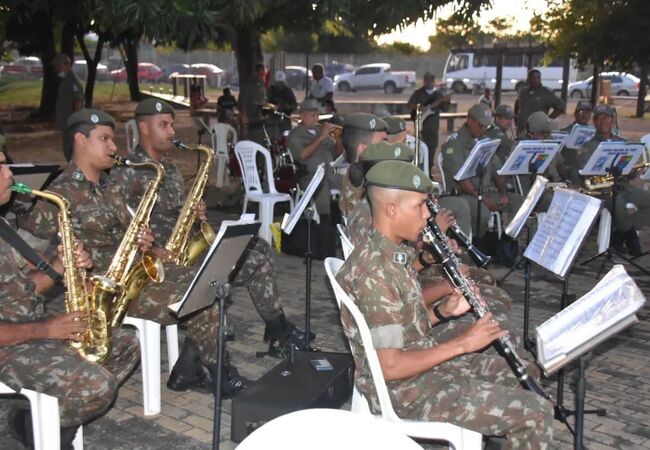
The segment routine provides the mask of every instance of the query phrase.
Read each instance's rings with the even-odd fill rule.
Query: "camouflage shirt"
[[[358,202],[356,206],[348,216],[347,229],[348,235],[352,244],[356,247],[358,245],[367,237],[372,228],[372,215],[367,198],[364,195]]]
[[[35,291],[36,286],[28,276],[19,269],[24,265],[24,259],[8,244],[4,240],[0,240],[0,300],[0,321],[9,322],[29,322],[39,320],[45,317],[44,306],[44,298]]]
[[[397,245],[382,235],[379,231],[372,229],[367,238],[356,247],[337,275],[337,280],[358,306],[368,325],[376,349],[419,349],[432,347],[435,343],[429,335],[431,324],[426,308],[423,302],[421,289],[412,266],[415,254],[412,248],[405,245]],[[356,383],[366,397],[370,399],[373,410],[377,411],[379,406],[369,367],[365,357],[360,335],[354,321],[346,310],[342,307],[341,316],[345,333],[350,343],[356,367],[355,378]],[[414,391],[409,388],[419,376],[387,382],[392,403],[408,404],[416,400],[409,397]]]
[[[348,174],[343,176],[339,203],[339,207],[342,214],[346,217],[352,212],[361,198],[364,191],[363,187],[354,187],[351,182]]]
[[[158,198],[150,217],[150,226],[154,234],[157,245],[162,246],[168,240],[174,227],[185,199],[184,184],[180,170],[171,160],[162,158],[161,162],[165,170],[165,176],[158,192]],[[112,183],[123,188],[125,201],[133,210],[137,208],[149,184],[155,176],[155,171],[147,168],[133,168],[125,166],[112,168],[110,176]],[[138,144],[130,158],[133,162],[151,161],[151,159],[142,147]]]
[[[443,168],[445,179],[446,190],[450,192],[454,189],[457,189],[457,183],[454,179],[454,175],[458,172],[471,152],[477,141],[471,134],[467,123],[464,123],[456,133],[452,134],[445,144],[443,145],[441,150],[443,157]],[[486,169],[483,179],[483,188],[491,187],[491,181],[496,174],[496,172],[501,166],[501,162],[495,154],[490,161]],[[475,185],[478,185],[478,177],[469,178]]]
[[[84,249],[88,251],[94,264],[93,273],[104,273],[117,249],[131,220],[121,193],[122,187],[113,184],[108,174],[102,173],[98,184],[87,179],[83,173],[74,163],[70,163],[62,173],[52,183],[48,189],[65,197],[69,201],[71,222],[76,239],[84,244]],[[59,209],[53,204],[44,200],[38,200],[32,212],[25,223],[24,228],[40,239],[54,239],[58,231],[58,217]]]

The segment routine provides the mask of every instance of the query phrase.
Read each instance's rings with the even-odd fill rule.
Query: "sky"
[[[498,17],[509,18],[513,18],[515,31],[522,31],[528,28],[530,20],[535,12],[543,12],[546,8],[546,0],[493,0],[493,4],[492,8],[481,13],[479,23],[486,24],[491,20]],[[380,44],[389,44],[396,41],[404,42],[408,42],[426,51],[429,47],[428,36],[435,34],[435,20],[428,21],[419,21],[414,25],[407,27],[402,30],[396,30],[392,33],[380,36],[376,41]],[[447,17],[453,12],[453,8],[449,7],[445,7],[440,10],[439,17],[443,18]]]

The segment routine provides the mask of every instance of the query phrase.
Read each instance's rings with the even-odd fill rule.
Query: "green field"
[[[41,80],[19,80],[7,78],[0,78],[0,107],[38,107],[39,105],[42,85]],[[110,103],[129,102],[129,97],[128,87],[126,83],[98,82],[95,85],[93,101],[95,105]],[[140,91],[144,93],[154,92],[171,93],[171,85],[167,84],[160,84],[140,83]],[[222,92],[221,88],[216,89],[212,88],[208,88],[207,95],[211,101],[215,101]]]

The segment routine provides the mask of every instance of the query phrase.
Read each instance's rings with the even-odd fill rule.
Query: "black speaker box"
[[[276,366],[232,400],[232,413],[231,436],[232,441],[239,442],[256,429],[272,419],[291,412],[311,408],[339,408],[351,397],[354,374],[354,365],[351,355],[344,353],[296,352],[293,364],[287,359]],[[311,361],[326,359],[333,368],[327,371],[317,371]]]

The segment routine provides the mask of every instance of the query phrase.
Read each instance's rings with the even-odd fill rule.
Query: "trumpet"
[[[332,123],[330,121],[330,126],[334,129],[329,132],[329,136],[335,139],[341,136],[343,129],[343,127]]]

